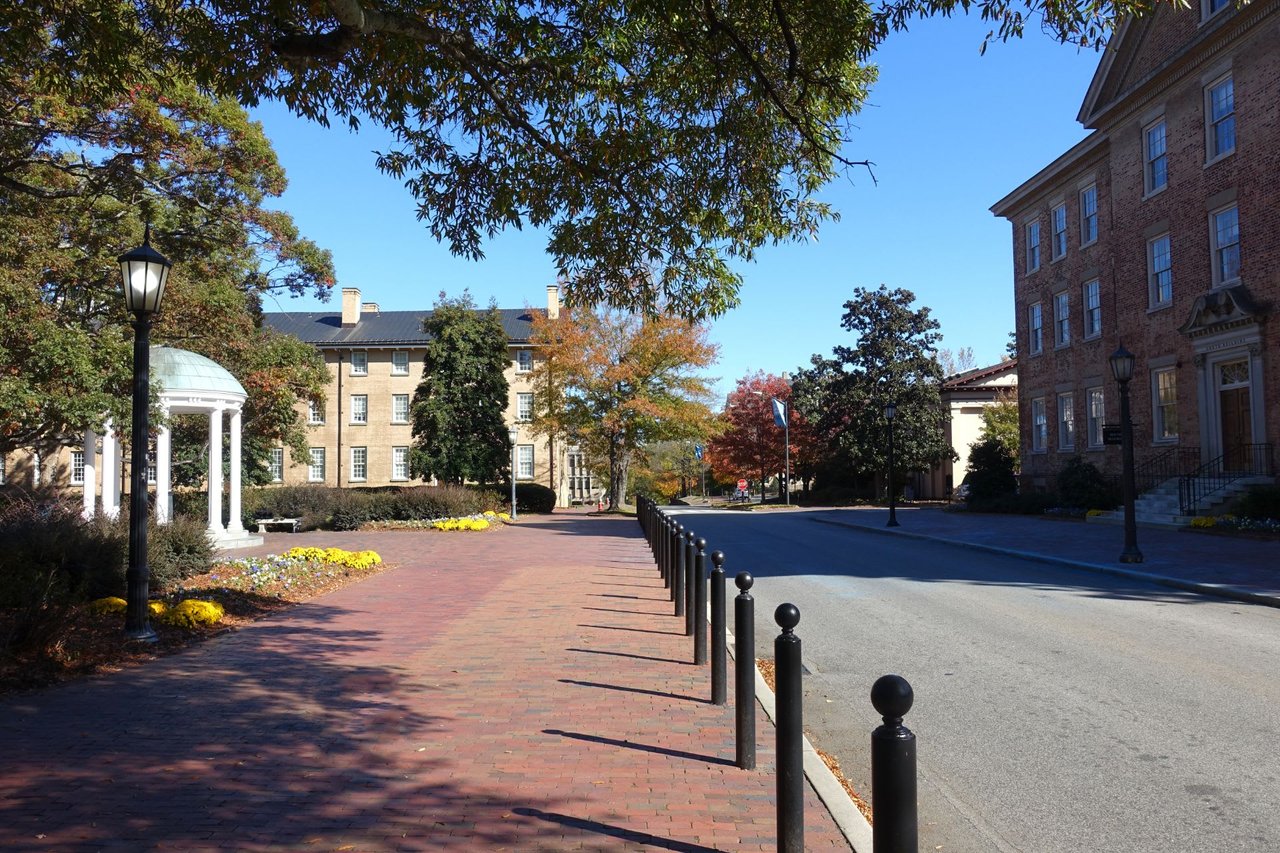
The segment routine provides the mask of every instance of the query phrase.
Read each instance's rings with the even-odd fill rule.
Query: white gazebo
[[[247,396],[245,390],[231,374],[211,359],[189,351],[168,347],[152,347],[150,351],[151,378],[160,389],[159,400],[165,416],[172,414],[207,414],[209,418],[208,505],[208,532],[215,545],[223,549],[250,547],[261,544],[263,539],[244,530],[241,517],[241,411]],[[102,441],[102,510],[112,518],[120,512],[121,464],[119,440],[109,420]],[[167,523],[171,517],[171,435],[168,426],[159,428],[156,439],[156,493],[155,514],[157,523]],[[95,510],[95,473],[92,469],[98,437],[90,430],[85,436],[84,515],[91,518]],[[224,411],[230,415],[229,477],[230,481],[229,524],[222,525],[223,460],[222,433]]]

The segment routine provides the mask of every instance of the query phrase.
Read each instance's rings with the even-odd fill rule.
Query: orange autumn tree
[[[708,327],[661,313],[650,317],[618,310],[581,308],[563,309],[556,319],[536,313],[530,340],[541,349],[533,371],[534,405],[533,432],[554,441],[575,441],[583,450],[590,463],[608,481],[607,502],[609,510],[618,510],[624,502],[630,467],[648,444],[664,441],[702,439],[712,425],[710,379],[699,372],[716,363],[719,348],[708,341]]]
[[[786,377],[757,371],[737,380],[735,389],[729,393],[725,409],[721,416],[722,432],[712,440],[708,449],[715,477],[722,480],[758,479],[763,482],[776,474],[782,484],[786,457],[783,428],[776,424],[770,399],[775,398],[790,406],[791,386]],[[815,460],[821,456],[821,445],[807,421],[794,408],[789,415],[790,458],[792,478],[800,480],[807,490]]]

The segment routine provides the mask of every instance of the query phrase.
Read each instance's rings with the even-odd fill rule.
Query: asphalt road
[[[786,600],[798,605],[805,667],[805,728],[817,746],[836,755],[857,789],[870,795],[869,734],[880,721],[867,697],[875,678],[890,671],[906,677],[915,690],[915,705],[905,722],[918,736],[921,851],[1059,853],[1280,852],[1280,681],[1280,610],[1211,599],[1136,582],[956,547],[819,524],[806,513],[743,513],[677,509],[685,524],[725,554],[728,577],[746,569],[755,575],[757,657],[772,656],[774,607]]]

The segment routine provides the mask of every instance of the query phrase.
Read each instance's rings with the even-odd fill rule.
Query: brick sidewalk
[[[267,552],[302,543],[376,549],[397,568],[247,628],[142,667],[0,702],[0,849],[17,851],[544,850],[773,850],[775,843],[773,730],[759,713],[757,772],[734,767],[733,709],[710,706],[707,670],[690,665],[691,651],[634,521],[559,514],[487,534],[419,532],[269,535]],[[806,849],[850,849],[811,791],[806,800]]]

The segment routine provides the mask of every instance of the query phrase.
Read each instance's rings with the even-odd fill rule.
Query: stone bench
[[[285,529],[292,533],[297,533],[300,519],[296,518],[262,518],[256,520],[257,526],[257,533],[261,534],[267,532],[270,527]]]

